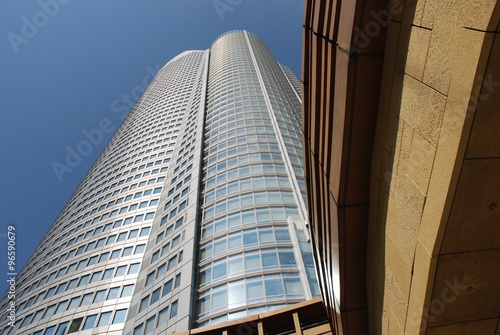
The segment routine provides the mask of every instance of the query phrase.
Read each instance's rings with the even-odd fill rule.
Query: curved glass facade
[[[18,295],[17,321],[12,329],[5,316],[0,326],[0,334],[60,335],[65,334],[165,334],[259,313],[319,296],[305,219],[304,184],[300,130],[300,85],[291,71],[276,62],[265,45],[255,36],[241,30],[221,35],[207,51],[185,51],[165,65],[136,104],[73,195],[17,279]],[[6,312],[9,301],[5,295],[1,304]]]
[[[300,124],[300,100],[298,94],[279,65],[262,42],[255,36],[243,31],[223,35],[211,46],[207,101],[202,199],[203,199],[198,258],[199,274],[197,283],[198,299],[195,319],[199,326],[253,314],[310,298],[318,294],[316,287],[310,288],[306,267],[313,265],[304,227],[303,181]],[[310,281],[314,284],[314,271],[311,271]],[[299,242],[304,242],[305,250],[301,250]]]

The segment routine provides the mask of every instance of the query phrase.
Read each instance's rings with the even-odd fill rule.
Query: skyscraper
[[[17,278],[17,310],[14,330],[3,317],[0,334],[145,334],[170,333],[259,313],[319,296],[306,221],[305,192],[302,161],[299,82],[290,71],[276,62],[265,45],[256,36],[244,31],[235,31],[220,36],[207,51],[184,51],[165,65],[136,104],[90,170]],[[5,312],[10,302],[7,294],[0,303]]]

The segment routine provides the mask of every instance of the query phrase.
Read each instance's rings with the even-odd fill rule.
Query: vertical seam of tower
[[[301,221],[303,230],[308,234],[305,222],[307,217],[305,205],[303,201],[302,194],[295,176],[295,172],[291,170],[291,163],[285,144],[284,146],[282,135],[278,125],[274,114],[274,110],[269,99],[268,93],[259,68],[256,59],[252,46],[248,37],[248,34],[245,30],[244,34],[252,59],[263,93],[266,104],[269,110],[270,117],[272,122],[285,163],[285,167],[288,172],[289,178],[292,182],[291,184],[294,191],[293,193],[300,211],[299,212],[302,219]],[[307,275],[300,270],[301,269],[305,271],[306,268],[301,253],[296,261],[300,264],[299,268],[299,275],[301,278],[301,284],[307,300],[312,298],[312,293],[310,287],[306,284],[308,281]],[[298,243],[298,241],[294,233],[294,238]],[[300,247],[297,245],[300,253]],[[296,248],[293,249],[297,252]]]
[[[281,71],[284,75],[287,80],[293,91],[297,97],[301,105],[302,105],[302,101],[301,97],[298,93],[294,86],[291,82],[289,77],[288,76],[285,72],[282,65],[280,64],[279,63],[280,67],[279,65]]]
[[[285,167],[288,171],[289,179],[291,179],[291,184],[294,191],[294,196],[300,210],[299,212],[303,222],[307,221],[307,212],[305,204],[301,196],[300,197],[297,195],[302,194],[298,185],[296,178],[294,178],[295,172],[290,169],[290,166],[292,166],[285,144],[283,142],[283,138],[276,119],[272,105],[269,99],[268,93],[259,68],[256,59],[254,52],[249,39],[246,31],[245,34],[246,39],[257,74],[263,93],[266,104],[268,108],[272,123],[274,129],[277,135],[280,148],[286,162]]]
[[[198,187],[198,191],[196,208],[200,209],[204,202],[200,200],[204,182],[202,180],[204,165],[204,160],[205,124],[207,109],[207,99],[209,75],[210,57],[210,49],[208,49],[205,59],[204,69],[202,74],[204,83],[202,85],[202,101],[200,101],[201,119],[200,142],[199,170]],[[198,297],[198,278],[199,274],[198,270],[199,258],[199,247],[200,235],[199,230],[201,227],[202,221],[200,218],[200,210],[196,215],[195,221],[196,231],[194,235],[195,240],[193,248],[194,254],[192,262],[193,264],[193,274],[195,274],[192,279],[192,284],[194,288],[194,293],[191,298],[191,311],[189,327],[191,330],[196,321],[196,305]]]

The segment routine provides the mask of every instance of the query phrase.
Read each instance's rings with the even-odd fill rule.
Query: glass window
[[[87,316],[83,327],[82,330],[85,330],[94,328],[94,326],[97,316],[97,314],[93,315]]]
[[[117,258],[118,258],[121,252],[121,249],[116,250],[112,251],[110,258],[110,260]]]
[[[260,268],[261,266],[260,255],[252,255],[250,256],[246,256],[245,259],[245,267],[247,270],[251,269]]]
[[[213,273],[213,279],[215,279],[226,275],[226,265],[227,264],[223,263],[214,266],[212,271]]]
[[[127,235],[127,232],[122,232],[124,233],[120,233],[118,236],[117,242],[119,242],[125,240]]]
[[[68,310],[75,308],[78,306],[78,303],[80,299],[80,297],[75,297],[71,299],[67,309]]]
[[[61,323],[58,327],[56,333],[53,335],[63,335],[68,327],[69,322],[63,322],[65,323]]]
[[[159,288],[154,291],[153,292],[151,296],[151,300],[150,304],[154,304],[155,302],[159,300],[161,289]]]
[[[106,290],[99,290],[101,291],[97,291],[94,297],[93,302],[93,303],[102,302],[104,300],[106,292]]]
[[[129,238],[134,238],[138,236],[139,230],[137,229],[130,231],[128,238],[131,239]]]
[[[177,315],[178,305],[178,301],[176,301],[172,303],[171,307],[171,311],[170,318],[172,318],[176,316]]]
[[[127,285],[123,286],[123,290],[122,291],[120,297],[127,297],[132,295],[133,294],[134,284],[129,284],[131,285]]]
[[[282,283],[281,279],[276,279],[272,280],[266,280],[265,283],[266,291],[266,295],[269,296],[282,295],[283,293]]]
[[[97,324],[97,327],[106,326],[108,325],[111,317],[112,312],[106,312],[101,314],[99,320]]]
[[[39,310],[35,313],[33,318],[31,322],[30,323],[36,322],[40,320],[41,319],[43,314],[44,314],[44,309],[40,309],[42,310]]]
[[[52,305],[48,307],[47,308],[43,316],[43,318],[46,318],[52,316],[54,312],[54,310],[56,306],[55,304],[53,305]],[[67,301],[64,302],[67,304]]]
[[[212,309],[215,309],[220,308],[226,305],[226,292],[225,290],[221,290],[212,294]]]
[[[55,330],[56,326],[52,326],[48,328],[47,328],[43,334],[46,335],[53,335]],[[40,332],[41,334],[41,331]]]
[[[82,276],[80,279],[79,284],[78,286],[82,286],[87,284],[89,279],[90,275],[84,275],[86,276]]]
[[[289,233],[287,230],[283,229],[276,229],[275,232],[276,236],[276,240],[279,241],[290,241],[290,238]]]
[[[107,261],[107,260],[109,256],[109,252],[107,252],[102,254],[101,254],[99,258],[99,262],[98,260],[99,264],[101,262]]]
[[[102,280],[108,279],[111,278],[114,270],[113,268],[109,269],[106,269],[104,272],[103,277],[102,275]]]
[[[84,318],[78,318],[73,320],[69,328],[68,333],[68,334],[73,333],[78,331],[82,323],[83,319]]]
[[[55,314],[63,312],[66,310],[68,304],[68,300],[64,300],[66,301],[62,301],[59,303],[55,312]]]
[[[299,279],[297,278],[285,278],[284,281],[285,290],[287,294],[301,294],[302,292],[301,284]]]
[[[163,291],[162,296],[164,296],[171,292],[172,291],[173,281],[172,279],[170,280],[166,283],[165,283],[163,287]]]
[[[180,286],[181,273],[180,275],[180,273],[176,275],[175,279],[175,283],[174,288],[176,288]]]
[[[122,257],[128,256],[132,254],[132,251],[133,247],[128,247],[124,248],[122,253]]]
[[[112,324],[115,324],[124,323],[126,318],[127,310],[128,309],[121,309],[116,311],[113,319]]]
[[[120,287],[114,287],[109,290],[106,300],[116,299],[118,296],[118,292],[119,294]]]
[[[89,293],[84,295],[83,296],[83,297],[80,303],[80,307],[83,306],[88,305],[90,303],[93,293]]]
[[[247,283],[246,288],[247,286],[247,295],[248,299],[258,298],[264,296],[264,294],[263,283],[260,281],[257,282]]]
[[[65,288],[67,283],[66,282],[61,284],[60,284],[57,289],[55,293],[56,294],[58,294],[64,291]]]
[[[131,264],[129,268],[128,274],[134,274],[138,272],[140,267],[140,263],[133,263],[135,264]]]
[[[137,245],[135,249],[134,254],[139,254],[143,253],[145,249],[145,245],[143,244],[141,245]]]
[[[243,259],[241,258],[237,258],[239,259],[233,259],[228,262],[229,270],[229,274],[235,274],[243,271]]]
[[[142,335],[143,328],[143,324],[140,325],[136,327],[135,328],[133,334],[134,335]]]
[[[171,269],[176,265],[177,261],[177,256],[172,257],[168,262],[168,265],[167,270],[170,270]]]
[[[168,317],[169,307],[167,307],[165,308],[159,312],[158,317],[157,327],[159,327],[165,323],[167,321]]]
[[[145,309],[147,308],[149,300],[149,295],[145,297],[141,300],[139,308],[139,313]]]
[[[278,265],[278,259],[276,253],[272,252],[274,253],[268,253],[262,254],[262,259],[263,267],[276,266]]]
[[[265,243],[274,242],[274,238],[272,230],[263,230],[259,231],[259,235],[261,243]]]
[[[98,272],[93,273],[91,279],[90,278],[90,283],[96,282],[99,281],[100,277],[101,277],[102,271],[98,271]]]
[[[155,275],[155,272],[154,271],[149,274],[148,275],[146,279],[145,286],[145,287],[152,283],[154,279]]]
[[[146,321],[146,324],[144,333],[145,335],[150,333],[154,330],[155,320],[156,317],[154,316],[152,317]]]
[[[44,299],[45,299],[49,298],[53,296],[56,289],[56,287],[53,287],[49,289],[46,294]]]
[[[229,287],[228,290],[228,302],[230,306],[229,307],[237,307],[235,306],[231,306],[233,304],[244,301],[245,299],[245,286],[243,285],[237,285],[239,286]]]
[[[279,252],[280,264],[283,266],[288,266],[295,265],[296,263],[293,252]]]
[[[127,266],[125,265],[123,266],[121,266],[117,267],[115,274],[114,278],[115,277],[117,277],[125,275],[126,270]]]
[[[144,227],[146,228],[142,228],[140,233],[140,237],[147,236],[149,235],[151,228],[149,227]]]

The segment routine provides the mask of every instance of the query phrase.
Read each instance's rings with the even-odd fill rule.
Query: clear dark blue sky
[[[98,128],[100,120],[107,118],[117,127],[122,120],[112,110],[112,103],[123,106],[122,95],[130,95],[138,91],[145,81],[150,81],[149,73],[183,51],[193,49],[207,49],[216,37],[229,30],[246,29],[256,34],[266,43],[277,60],[300,75],[303,0],[45,0],[35,1],[1,0],[0,5],[0,252],[0,291],[6,290],[7,266],[6,248],[7,226],[16,226],[17,248],[17,272],[21,269],[113,133],[108,133],[72,171],[62,174],[62,181],[57,178],[52,165],[55,161],[66,165],[67,146],[75,150],[79,142],[86,139],[82,131]]]

